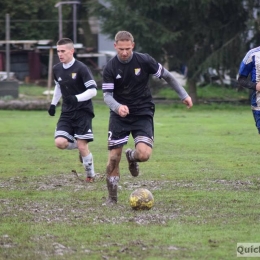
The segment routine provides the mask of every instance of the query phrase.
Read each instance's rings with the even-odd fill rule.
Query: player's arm
[[[119,103],[114,99],[113,94],[114,93],[108,92],[104,92],[103,95],[104,101],[113,112],[114,110],[114,112],[122,117],[124,117],[128,115],[129,114],[129,110],[127,106]]]
[[[86,87],[87,88],[83,93],[75,95],[70,95],[62,98],[68,104],[75,105],[79,102],[81,102],[89,100],[95,96],[96,96],[97,92],[96,86],[97,86],[95,81],[92,79],[84,83],[84,84]]]
[[[110,69],[111,64],[109,64],[104,68],[103,73],[103,81],[102,85],[103,97],[104,101],[110,109],[112,111],[119,115],[119,116],[124,117],[128,115],[129,113],[129,111],[128,106],[124,105],[120,103],[116,100],[115,99],[113,95],[114,91],[114,78],[113,74]]]
[[[53,97],[51,103],[51,104],[56,106],[58,103],[61,97],[62,96],[60,87],[59,83],[55,81],[55,85]]]
[[[111,110],[118,114],[119,107],[122,105],[116,101],[113,96],[113,93],[109,92],[104,92],[103,95],[104,101]]]
[[[259,91],[260,90],[260,86],[259,82],[257,85],[256,83],[249,80],[248,80],[246,76],[240,75],[239,74],[238,81],[239,85],[243,87],[248,89],[257,90]],[[258,89],[257,87],[258,84]]]
[[[49,106],[48,112],[50,116],[54,116],[55,114],[56,109],[56,105],[57,105],[61,97],[62,96],[60,87],[59,83],[55,81],[55,85],[54,92],[50,107]]]
[[[84,92],[75,96],[76,97],[78,102],[81,102],[86,101],[92,98],[97,95],[97,91],[96,88],[90,88],[92,89],[88,89]]]
[[[97,95],[97,85],[94,79],[89,79],[91,80],[87,80],[84,84],[86,88],[86,92],[85,90],[83,93],[76,95],[77,101],[80,102],[86,101],[92,98]]]
[[[193,105],[191,97],[188,94],[185,89],[181,86],[180,85],[174,77],[169,71],[164,68],[163,71],[162,76],[161,76],[177,94],[184,104],[186,104],[188,108],[192,107]]]

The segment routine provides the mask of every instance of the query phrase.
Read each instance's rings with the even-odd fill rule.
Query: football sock
[[[136,161],[135,157],[134,156],[135,150],[133,150],[130,152],[130,156],[129,156],[131,161]]]
[[[86,171],[87,177],[93,177],[95,176],[94,169],[94,165],[92,153],[90,153],[90,154],[84,157],[82,157],[83,165]]]
[[[107,184],[108,191],[109,195],[109,198],[116,202],[117,202],[117,189],[120,177],[118,176],[107,176],[106,180]]]
[[[72,142],[74,143],[69,142],[67,148],[66,149],[70,150],[77,149],[78,148],[77,143],[77,141]]]

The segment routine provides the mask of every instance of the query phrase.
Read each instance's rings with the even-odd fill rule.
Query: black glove
[[[76,105],[78,102],[77,97],[74,95],[68,95],[70,96],[63,97],[63,101],[67,104],[72,105]]]
[[[55,115],[56,107],[55,105],[50,105],[50,107],[48,111],[48,112],[50,116],[54,116]]]

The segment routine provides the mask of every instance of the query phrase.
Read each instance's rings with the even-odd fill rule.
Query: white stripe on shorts
[[[125,138],[117,140],[108,140],[108,146],[111,147],[116,146],[122,144],[124,144],[128,142],[129,136],[126,136]]]
[[[89,133],[91,134],[79,135],[75,134],[75,138],[82,139],[94,139],[93,133]]]
[[[61,136],[70,140],[73,141],[75,140],[75,138],[66,132],[64,131],[55,131],[55,138],[59,136]]]
[[[152,139],[148,137],[144,136],[137,136],[134,140],[135,144],[136,144],[140,142],[146,143],[147,144],[151,146],[152,147],[153,147],[153,143],[154,143]]]

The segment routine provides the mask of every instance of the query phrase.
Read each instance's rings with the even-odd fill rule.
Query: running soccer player
[[[252,90],[251,97],[251,107],[256,127],[258,130],[259,135],[260,133],[260,47],[256,47],[248,51],[244,58],[243,59],[240,65],[239,72],[238,83],[243,87]],[[247,79],[249,75],[251,76],[251,80]]]
[[[61,113],[55,132],[55,144],[57,148],[70,150],[75,149],[79,149],[80,160],[84,167],[86,174],[86,182],[93,182],[95,177],[93,156],[89,149],[88,144],[89,142],[93,141],[92,120],[94,117],[94,112],[91,98],[97,95],[97,85],[93,77],[91,72],[87,66],[74,58],[74,45],[71,39],[64,38],[57,41],[57,51],[60,62],[53,66],[53,73],[55,85],[54,94],[48,112],[50,116],[55,116],[56,106],[62,96],[63,99]]]
[[[110,60],[105,67],[103,73],[103,81],[102,86],[104,101],[110,109],[110,113],[108,133],[108,146],[109,154],[106,172],[106,178],[108,193],[108,198],[106,204],[113,204],[117,203],[117,189],[120,177],[119,165],[123,147],[128,141],[131,132],[135,143],[135,149],[128,149],[125,151],[130,173],[135,177],[139,175],[139,167],[138,162],[144,162],[148,160],[152,152],[154,137],[154,126],[153,119],[155,108],[152,98],[151,92],[148,83],[150,74],[158,78],[162,78],[176,91],[182,101],[188,108],[192,107],[192,100],[183,87],[181,87],[169,71],[168,71],[159,63],[154,60],[150,55],[136,52],[133,51],[134,45],[134,39],[131,33],[124,31],[119,31],[115,36],[114,46],[118,54]]]

